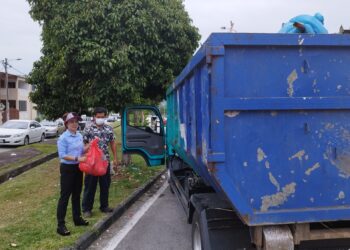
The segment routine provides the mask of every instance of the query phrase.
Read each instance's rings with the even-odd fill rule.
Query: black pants
[[[78,220],[81,216],[80,196],[82,189],[83,174],[80,170],[77,164],[65,164],[61,163],[60,168],[60,180],[61,190],[60,197],[58,202],[57,211],[57,216],[58,226],[61,226],[65,224],[65,218],[70,195],[72,195],[71,202],[72,200],[72,212],[74,221]]]
[[[100,209],[104,209],[108,207],[109,205],[108,201],[109,193],[109,189],[111,181],[110,170],[110,165],[108,165],[106,174],[102,176],[99,176],[85,175],[84,184],[84,192],[83,196],[82,207],[84,212],[90,211],[93,209],[94,199],[97,187],[97,182],[99,182],[100,192]]]

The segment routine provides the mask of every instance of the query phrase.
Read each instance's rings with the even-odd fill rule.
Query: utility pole
[[[8,61],[9,61],[6,57],[2,62],[4,66],[5,72],[5,80],[6,96],[6,105],[5,103],[6,109],[6,120],[7,122],[10,118],[9,111],[10,110],[9,99],[8,82],[8,68],[9,64]],[[18,59],[11,59],[14,60],[21,60],[21,58],[16,58]],[[11,68],[11,65],[10,66]]]
[[[5,75],[5,79],[6,95],[6,120],[7,122],[10,118],[9,117],[9,102],[8,85],[8,73],[7,69],[8,65],[8,60],[6,57],[4,61]]]

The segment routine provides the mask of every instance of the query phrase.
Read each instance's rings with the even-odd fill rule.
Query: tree
[[[31,17],[42,25],[43,55],[40,60],[34,63],[34,67],[27,81],[35,87],[35,91],[31,95],[32,101],[37,104],[38,110],[49,118],[55,118],[70,110],[85,112],[91,107],[104,106],[110,110],[119,111],[125,104],[145,102],[151,104],[159,103],[165,96],[166,88],[181,71],[198,45],[199,37],[198,30],[193,26],[181,0],[42,0],[28,0],[31,7]]]

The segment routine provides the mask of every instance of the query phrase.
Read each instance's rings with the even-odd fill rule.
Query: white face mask
[[[96,118],[95,121],[97,125],[103,125],[105,121],[105,119],[103,118]]]

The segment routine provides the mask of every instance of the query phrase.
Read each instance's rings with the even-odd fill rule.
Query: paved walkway
[[[7,147],[5,148],[9,150],[8,151],[2,152],[0,154],[0,168],[8,164],[24,159],[32,158],[36,156],[41,154],[41,151],[38,150],[33,148],[12,147]],[[45,139],[44,144],[56,144],[57,142],[56,138],[52,138],[48,139]]]
[[[33,148],[26,148],[22,149],[14,148],[10,150],[2,153],[0,153],[0,168],[6,165],[20,160],[34,157],[41,154],[42,153],[38,150]]]

